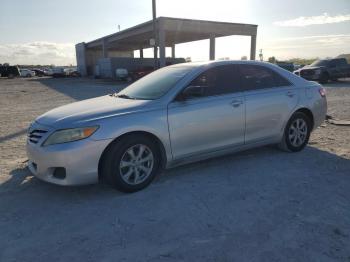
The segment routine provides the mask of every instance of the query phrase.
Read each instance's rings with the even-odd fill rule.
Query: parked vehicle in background
[[[35,72],[31,70],[27,69],[20,69],[20,73],[21,77],[33,77],[35,76]]]
[[[0,66],[0,77],[6,77],[11,78],[15,77],[20,76],[20,72],[18,67],[17,66],[1,65]]]
[[[116,78],[117,80],[121,80],[125,81],[128,80],[129,76],[128,70],[124,68],[120,68],[116,69]]]
[[[71,77],[81,77],[81,74],[76,70],[72,71],[69,73],[70,78]]]
[[[302,64],[303,65],[298,64],[294,64],[294,68],[293,72],[304,67],[306,65]]]
[[[278,144],[284,151],[299,152],[307,145],[311,131],[318,127],[325,120],[327,105],[324,89],[317,83],[307,81],[273,64],[254,61],[210,61],[212,62],[180,64],[160,69],[135,82],[118,93],[69,104],[52,110],[37,118],[29,127],[27,142],[28,167],[35,176],[48,182],[63,185],[74,185],[94,183],[100,179],[125,192],[133,192],[145,188],[162,169],[259,146]]]
[[[64,68],[63,70],[65,74],[65,76],[70,77],[78,77],[82,75],[78,72],[76,67],[67,67],[69,68]]]
[[[321,83],[326,83],[330,80],[336,81],[340,78],[350,77],[350,66],[345,58],[336,58],[334,59],[329,59],[317,60],[310,65],[304,67],[298,70],[294,71],[295,74],[300,76],[308,80],[317,81]]]
[[[34,69],[31,71],[34,71],[36,76],[41,77],[43,77],[45,74],[44,70],[38,69]]]
[[[277,65],[282,68],[291,72],[295,71],[294,70],[294,64],[289,62],[278,61],[277,63],[276,61],[276,65]]]
[[[154,71],[154,67],[152,66],[143,66],[145,67],[141,67],[135,70],[130,73],[130,76],[133,81],[135,81],[145,76]]]
[[[55,67],[53,68],[52,69],[52,76],[55,77],[65,77],[67,75],[64,69],[65,68],[59,67]]]
[[[47,69],[42,70],[44,71],[44,75],[47,76],[52,76],[53,74],[53,70],[49,68]]]

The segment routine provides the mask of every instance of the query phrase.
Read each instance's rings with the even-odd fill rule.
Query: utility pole
[[[153,21],[153,25],[154,49],[154,68],[157,69],[158,67],[158,60],[157,56],[158,50],[158,40],[157,31],[156,14],[156,0],[152,0],[152,5]]]
[[[263,51],[261,48],[259,54],[260,61],[263,61]]]

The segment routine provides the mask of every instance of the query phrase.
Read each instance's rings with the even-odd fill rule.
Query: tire
[[[321,84],[324,84],[328,82],[329,80],[329,74],[325,72],[324,74],[323,72],[319,81]]]
[[[153,180],[160,170],[160,154],[159,149],[156,144],[148,136],[142,135],[131,135],[118,140],[110,145],[103,157],[100,170],[101,172],[101,180],[113,186],[120,191],[129,193],[141,190],[148,186]],[[133,159],[132,155],[136,156]],[[146,159],[150,159],[147,162]]]
[[[303,112],[297,112],[292,115],[285,128],[284,133],[282,140],[279,145],[279,148],[285,151],[292,152],[298,152],[304,149],[308,142],[311,132],[311,120]]]

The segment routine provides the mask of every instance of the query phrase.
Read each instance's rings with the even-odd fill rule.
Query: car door
[[[278,138],[283,128],[286,121],[297,104],[298,100],[298,90],[287,80],[271,69],[264,66],[256,65],[243,65],[239,65],[242,88],[245,88],[246,120],[245,143],[247,144],[262,141],[268,139]]]
[[[341,71],[339,66],[338,63],[337,59],[333,59],[332,61],[331,59],[328,65],[328,70],[330,74],[330,77],[333,78],[337,78],[341,77]]]
[[[196,154],[204,153],[222,149],[232,146],[244,144],[245,115],[244,104],[244,98],[238,84],[239,78],[237,74],[237,69],[235,65],[221,65],[207,70],[194,79],[173,102],[168,105],[168,120],[170,137],[172,148],[173,158],[177,159]],[[197,95],[183,97],[183,94],[192,87],[200,87],[202,92]]]
[[[337,59],[336,67],[338,71],[338,73],[337,77],[341,78],[346,77],[347,77],[347,67],[348,67],[347,63],[345,59]]]

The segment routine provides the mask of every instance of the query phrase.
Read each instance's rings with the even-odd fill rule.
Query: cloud
[[[278,38],[269,40],[263,43],[262,49],[263,49],[267,56],[275,56],[282,59],[296,57],[300,57],[304,58],[311,57],[333,57],[343,53],[350,53],[350,34],[332,34],[330,35],[318,35],[295,37]]]
[[[317,35],[311,36],[293,37],[279,38],[275,39],[270,43],[273,43],[279,45],[279,44],[288,42],[288,44],[297,44],[307,46],[311,46],[315,48],[330,45],[334,47],[339,46],[348,46],[350,43],[350,34],[335,34],[331,35]]]
[[[350,21],[350,14],[342,15],[330,16],[326,13],[322,14],[324,15],[305,17],[299,17],[294,19],[274,22],[274,25],[286,27],[303,27],[312,25],[316,25],[329,24]]]
[[[68,43],[59,43],[47,42],[41,41],[43,42],[34,42],[19,44],[4,44],[0,45],[0,63],[21,64],[47,65],[51,64],[60,65],[67,65],[76,63],[75,58],[75,49],[74,44]]]

